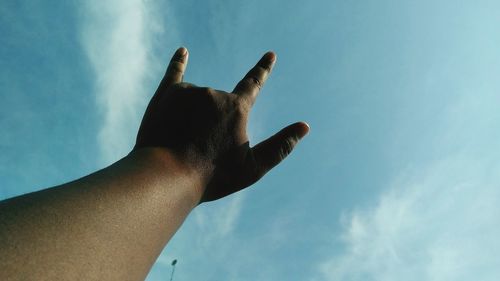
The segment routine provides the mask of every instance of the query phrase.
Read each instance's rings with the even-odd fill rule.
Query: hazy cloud
[[[149,94],[145,83],[149,75],[158,67],[153,61],[153,36],[161,30],[160,19],[151,12],[154,8],[154,2],[137,0],[119,1],[100,1],[94,0],[85,2],[85,7],[82,16],[82,41],[83,45],[96,77],[95,87],[97,103],[103,115],[103,123],[98,136],[98,140],[101,150],[101,159],[106,163],[110,163],[125,155],[132,147],[145,103]]]
[[[375,204],[371,207],[360,208],[343,215],[344,230],[339,238],[345,247],[343,251],[320,265],[320,280],[496,280],[500,274],[500,258],[497,254],[500,250],[498,239],[500,235],[500,206],[497,202],[500,197],[500,153],[496,151],[488,151],[485,147],[492,147],[491,143],[498,142],[499,126],[493,117],[498,99],[493,92],[481,92],[480,97],[477,92],[466,94],[444,112],[443,134],[436,143],[435,151],[447,151],[446,155],[441,155],[420,169],[410,168],[402,172],[389,189],[382,193]]]

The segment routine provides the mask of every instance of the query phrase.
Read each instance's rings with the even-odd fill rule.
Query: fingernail
[[[299,129],[298,134],[299,139],[301,139],[310,132],[310,127],[308,123],[304,122],[299,122],[300,125],[301,123],[301,128]]]
[[[187,53],[187,48],[183,47],[180,47],[177,51],[177,53],[181,56],[185,56]]]
[[[268,62],[274,63],[276,60],[276,54],[274,52],[270,51],[266,53],[265,56],[266,60],[270,61]]]

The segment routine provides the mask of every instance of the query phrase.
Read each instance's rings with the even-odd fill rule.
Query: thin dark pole
[[[170,281],[174,280],[173,279],[174,274],[175,270],[175,266],[177,262],[177,261],[178,260],[174,259],[171,264],[172,265],[172,269]]]

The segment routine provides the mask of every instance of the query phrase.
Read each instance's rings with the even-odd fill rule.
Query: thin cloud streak
[[[200,230],[206,233],[205,235],[208,239],[205,244],[210,246],[213,239],[222,239],[231,234],[240,215],[243,206],[244,194],[238,193],[240,194],[233,195],[232,198],[227,198],[216,206],[211,206],[210,210],[208,208],[202,212],[198,212],[194,213],[197,226]]]
[[[159,19],[154,17],[153,13],[147,12],[151,7],[146,6],[146,2],[138,0],[122,1],[100,1],[95,0],[85,2],[82,26],[82,42],[86,53],[95,74],[96,103],[104,116],[104,120],[97,137],[101,152],[101,159],[105,164],[109,164],[123,156],[131,149],[140,119],[147,92],[146,85],[147,76],[155,66],[152,59],[152,38],[158,31],[155,27],[159,26]]]

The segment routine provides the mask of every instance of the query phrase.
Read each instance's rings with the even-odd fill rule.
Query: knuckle
[[[248,110],[246,105],[244,105],[240,102],[238,106],[235,106],[234,111],[234,113],[237,118],[241,118],[247,115]]]
[[[213,88],[209,87],[200,87],[196,92],[199,98],[205,103],[213,106],[217,104],[217,99],[216,92]]]
[[[246,102],[245,100],[238,97],[233,99],[232,100],[232,104],[233,108],[238,109],[242,109],[246,107],[247,105],[246,106]]]
[[[242,80],[242,83],[244,87],[255,87],[255,86],[260,89],[262,85],[262,82],[255,76],[248,76]]]
[[[265,74],[270,73],[271,71],[271,65],[267,64],[263,64],[265,65],[258,65],[258,69]]]
[[[280,158],[283,159],[289,155],[292,151],[296,143],[296,139],[291,137],[287,138],[286,138],[281,145],[279,151]]]
[[[252,78],[251,80],[250,77],[246,77],[240,81],[241,86],[246,88],[252,86],[253,84]]]
[[[176,85],[180,88],[184,88],[184,89],[196,87],[195,85],[187,82],[181,82],[177,84]]]
[[[202,97],[210,100],[214,100],[215,98],[215,91],[213,88],[209,87],[200,87],[196,92]]]
[[[172,57],[171,62],[172,63],[176,62],[180,63],[184,63],[185,57],[184,55],[180,54],[176,54]]]
[[[260,89],[262,88],[262,81],[256,77],[255,76],[251,76],[253,77],[250,77],[255,85]]]
[[[172,61],[169,65],[167,72],[172,73],[182,73],[183,71],[183,64],[177,61]]]
[[[243,98],[239,97],[234,99],[233,98],[232,104],[235,114],[237,114],[239,116],[243,116],[247,115],[250,110],[252,105],[248,99],[247,98]]]
[[[214,91],[211,87],[200,87],[199,89],[202,94],[211,95],[215,92]]]

